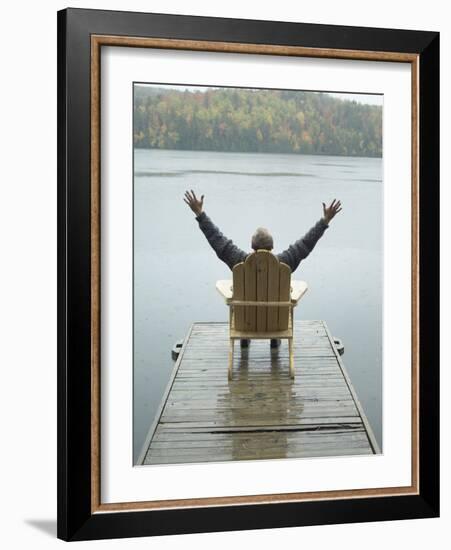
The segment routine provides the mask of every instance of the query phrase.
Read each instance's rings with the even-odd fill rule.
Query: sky
[[[368,94],[348,92],[322,92],[341,99],[355,101],[362,104],[377,105],[383,105],[383,94]],[[194,86],[184,85],[155,84],[154,84],[140,84],[138,85],[171,89],[198,91],[205,91],[213,87]]]

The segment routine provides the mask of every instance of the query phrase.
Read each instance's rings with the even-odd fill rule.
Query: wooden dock
[[[284,341],[278,350],[271,350],[267,340],[252,340],[247,351],[235,346],[233,378],[230,382],[227,377],[228,337],[228,323],[194,323],[185,340],[155,420],[149,431],[138,462],[142,465],[202,462],[376,454],[380,450],[326,325],[324,321],[296,321],[294,329],[295,379],[289,379],[288,346]]]

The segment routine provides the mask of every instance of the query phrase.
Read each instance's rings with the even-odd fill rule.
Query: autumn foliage
[[[212,88],[204,92],[198,91],[155,88],[136,85],[134,89],[134,146],[140,148],[174,149],[235,152],[289,153],[378,157],[382,156],[382,107],[374,105],[364,105],[351,100],[343,100],[324,93],[281,90],[262,90],[231,88]]]

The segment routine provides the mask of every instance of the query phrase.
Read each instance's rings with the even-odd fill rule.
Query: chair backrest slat
[[[290,267],[286,264],[280,263],[279,280],[279,301],[286,301],[290,300],[290,293],[291,271]],[[284,330],[288,328],[289,318],[289,307],[285,306],[279,308],[278,321],[278,326],[279,330]]]
[[[234,267],[233,272],[233,298],[239,300],[245,300],[245,278],[244,263],[239,263]],[[234,317],[235,327],[240,330],[244,330],[245,326],[245,306],[234,306]]]
[[[277,262],[269,262],[268,279],[268,301],[272,301],[275,302],[280,301],[279,296],[279,278],[280,264],[277,260]],[[277,331],[279,324],[279,307],[268,307],[267,322],[267,331]]]
[[[245,296],[245,300],[257,301],[256,261],[255,254],[252,254],[247,257],[244,263]],[[244,329],[250,331],[256,331],[256,306],[245,306],[245,325]]]
[[[268,251],[260,250],[249,255],[244,262],[236,265],[233,270],[233,299],[238,300],[260,302],[290,302],[291,269],[287,265],[279,262],[278,258]],[[258,307],[254,306],[234,306],[234,325],[236,330],[266,332],[288,329],[289,311],[290,306],[281,306]]]
[[[256,270],[257,292],[257,302],[264,302],[268,301],[268,254],[259,254],[261,253],[255,255],[256,259]],[[258,333],[267,331],[267,307],[258,307],[256,314],[256,325]]]

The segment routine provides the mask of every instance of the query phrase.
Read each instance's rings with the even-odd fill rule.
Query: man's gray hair
[[[252,237],[252,242],[251,244],[253,249],[256,250],[260,249],[271,250],[273,249],[273,239],[271,235],[267,229],[263,227],[256,228],[257,229]]]

